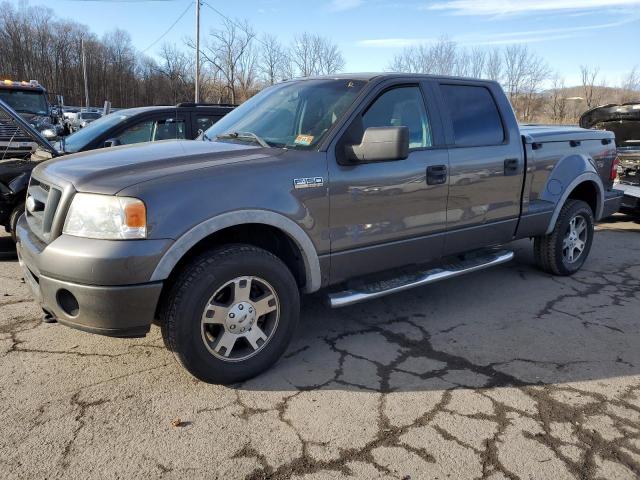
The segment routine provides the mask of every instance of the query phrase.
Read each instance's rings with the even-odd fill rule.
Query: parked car
[[[580,125],[585,128],[593,128],[611,131],[616,137],[619,162],[619,183],[616,187],[625,192],[622,204],[622,210],[638,214],[640,213],[640,100],[619,105],[612,104],[596,107],[584,113],[580,119]]]
[[[73,131],[76,131],[87,126],[90,123],[102,117],[102,113],[95,111],[83,111],[77,113],[74,118],[70,125],[70,129]]]
[[[177,141],[99,150],[41,164],[33,171],[25,214],[18,222],[18,252],[26,280],[48,315],[65,325],[106,336],[142,336],[154,321],[160,324],[165,341],[188,371],[203,381],[229,383],[245,380],[265,370],[284,353],[298,323],[300,294],[326,289],[331,306],[340,307],[510,261],[514,253],[504,246],[517,239],[533,237],[536,263],[547,273],[569,276],[583,267],[594,239],[594,222],[618,209],[623,194],[613,189],[616,151],[613,133],[572,127],[519,127],[506,96],[497,82],[423,75],[383,74],[323,77],[287,81],[264,90],[208,129],[197,142]]]
[[[219,106],[186,104],[176,107],[153,107],[125,110],[106,116],[77,133],[53,145],[39,132],[6,104],[0,101],[0,139],[3,132],[13,138],[12,146],[17,143],[27,145],[30,155],[26,157],[24,153],[16,156],[12,150],[0,145],[0,195],[0,224],[15,238],[15,223],[24,210],[24,204],[29,178],[32,170],[39,162],[69,153],[114,145],[135,143],[156,140],[195,137],[201,127],[207,128],[233,108],[226,106]]]
[[[142,107],[119,110],[96,120],[55,144],[57,149],[65,153],[74,153],[109,146],[125,145],[135,143],[171,139],[193,139],[235,108],[230,105],[208,104],[182,103],[175,106],[162,106]]]

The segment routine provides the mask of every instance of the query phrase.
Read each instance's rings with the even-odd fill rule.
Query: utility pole
[[[84,87],[85,93],[85,109],[88,110],[89,106],[89,101],[88,84],[86,66],[86,59],[85,54],[84,39],[81,39],[82,62],[83,66]]]
[[[195,103],[199,103],[199,91],[200,69],[200,0],[196,0],[196,52],[195,75]]]

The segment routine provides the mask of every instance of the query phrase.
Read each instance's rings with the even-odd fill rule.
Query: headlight
[[[41,132],[44,137],[48,140],[54,139],[57,137],[57,133],[51,128],[47,128]]]
[[[63,233],[75,236],[99,239],[135,239],[146,238],[146,207],[142,201],[135,198],[111,196],[94,194],[78,193],[74,197],[64,224]]]

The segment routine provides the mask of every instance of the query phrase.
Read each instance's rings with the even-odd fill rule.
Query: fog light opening
[[[79,312],[79,305],[77,300],[73,294],[69,291],[65,289],[62,289],[57,292],[56,296],[58,305],[64,312],[66,314],[71,317],[76,317]]]

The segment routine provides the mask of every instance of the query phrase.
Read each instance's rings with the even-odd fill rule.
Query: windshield
[[[319,143],[330,128],[345,112],[362,89],[366,82],[352,80],[303,80],[283,83],[269,88],[256,95],[217,122],[204,133],[204,138],[213,141],[265,144],[271,147],[305,149],[310,149]]]
[[[98,113],[82,113],[81,116],[82,119],[95,119],[93,120],[100,118],[101,115]]]
[[[112,114],[102,117],[90,123],[85,127],[67,137],[64,142],[65,148],[65,152],[72,153],[80,151],[92,141],[112,127],[125,120],[128,116],[122,113],[112,113]]]
[[[15,90],[0,89],[0,99],[4,101],[16,111],[20,113],[25,113],[37,115],[49,115],[45,93],[41,91]]]

